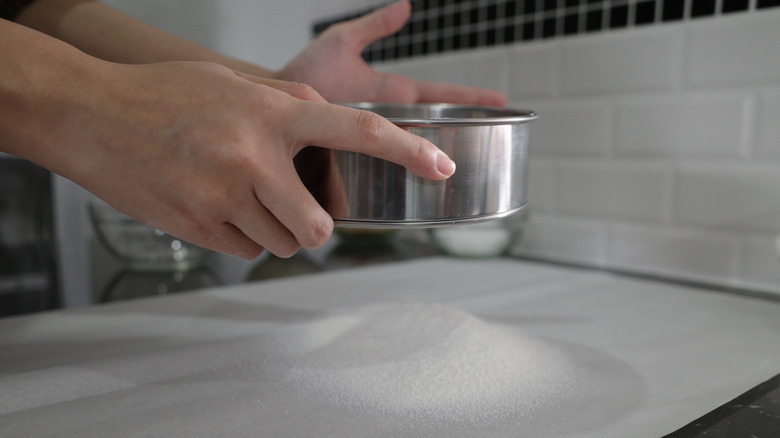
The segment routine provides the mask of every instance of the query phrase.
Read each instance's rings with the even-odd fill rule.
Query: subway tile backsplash
[[[780,0],[412,0],[413,12],[409,23],[397,34],[370,45],[362,55],[369,61],[384,61],[423,56],[431,54],[534,41],[680,21],[696,20],[728,14],[756,11],[780,5]],[[376,8],[372,7],[316,22],[311,29],[316,36],[331,25],[360,16]]]
[[[756,117],[756,124],[755,128],[756,134],[756,147],[754,153],[754,158],[758,160],[780,160],[780,122],[780,90],[773,90],[760,93],[757,100]]]
[[[556,180],[558,196],[556,200],[557,212],[571,216],[626,220],[647,223],[662,223],[667,216],[666,210],[670,204],[670,187],[673,169],[668,163],[628,161],[585,160],[562,161],[558,165],[558,174]]]
[[[684,35],[682,29],[671,29],[667,26],[655,26],[622,32],[621,38],[614,38],[613,32],[595,35],[585,38],[570,38],[562,41],[561,88],[565,94],[588,94],[612,92],[671,91],[678,87],[678,79],[682,64],[680,50]],[[642,57],[632,56],[637,52],[643,53]],[[609,75],[602,74],[604,70],[610,71]]]
[[[534,122],[534,143],[539,146],[532,148],[530,154],[534,157],[557,157],[586,158],[601,157],[605,158],[611,154],[611,148],[614,119],[614,106],[610,100],[593,98],[595,99],[559,99],[548,101],[543,100],[523,106],[528,106],[538,113],[548,115]],[[559,128],[566,125],[566,129]]]
[[[687,29],[687,44],[684,62],[683,83],[689,87],[707,87],[723,85],[737,85],[758,84],[777,81],[777,73],[780,69],[780,29],[776,18],[778,9],[759,9],[756,13],[744,14],[736,14],[725,19],[693,21]],[[745,29],[745,32],[735,32],[735,29]]]
[[[533,109],[541,116],[532,126],[529,171],[529,219],[513,255],[756,290],[780,293],[780,258],[774,244],[780,229],[780,14],[779,1],[744,0],[606,1],[439,1],[414,2],[417,23],[381,46],[390,56],[379,55],[375,45],[368,56],[379,70],[430,80],[440,80],[498,89],[508,94],[512,107]],[[443,36],[447,49],[414,57],[416,44],[426,44]],[[453,48],[453,36],[462,31],[464,36],[476,31],[476,46]],[[486,29],[496,24],[495,45]],[[427,28],[419,23],[425,16]]]
[[[732,162],[724,163],[697,163],[678,163],[678,177],[674,207],[676,223],[693,227],[709,228],[742,233],[765,233],[770,234],[780,232],[780,168],[777,164]],[[778,259],[778,269],[780,269],[780,259]]]
[[[659,93],[619,98],[614,101],[616,122],[615,153],[622,158],[672,159],[740,160],[748,154],[747,145],[743,144],[746,137],[746,115],[753,105],[752,93],[712,91],[702,92]]]

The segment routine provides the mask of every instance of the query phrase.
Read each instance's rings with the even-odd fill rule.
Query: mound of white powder
[[[537,410],[553,405],[581,385],[583,377],[565,352],[552,343],[525,335],[510,328],[488,323],[458,309],[437,304],[393,303],[357,308],[295,326],[277,338],[289,365],[287,377],[303,390],[325,398],[330,402],[357,409],[414,418],[470,423],[492,421],[512,415],[530,416]]]

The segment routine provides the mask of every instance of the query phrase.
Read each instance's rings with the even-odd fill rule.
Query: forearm
[[[218,63],[233,69],[257,76],[271,78],[277,76],[274,72],[246,62],[223,55],[215,51],[183,39],[140,21],[96,1],[88,0],[38,0],[18,14],[17,22],[55,37],[74,46],[87,53],[101,59],[122,63],[135,64],[142,64],[169,61],[206,61]]]
[[[74,117],[78,117],[78,109],[89,106],[98,91],[92,87],[101,71],[97,67],[99,61],[62,42],[43,34],[4,20],[0,20],[0,60],[0,150],[28,159],[56,171],[65,147],[66,138],[78,130],[84,130],[83,124],[70,125]]]

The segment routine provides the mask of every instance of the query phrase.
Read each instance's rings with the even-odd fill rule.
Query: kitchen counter
[[[413,436],[600,437],[663,437],[780,373],[780,302],[620,276],[608,273],[511,260],[466,261],[443,258],[431,258],[211,289],[203,291],[0,320],[0,436],[124,436],[243,436],[284,437]],[[446,371],[454,368],[431,360],[431,352],[419,351],[394,368],[395,358],[367,343],[353,366],[328,357],[328,349],[368,335],[358,333],[351,338],[315,329],[348,325],[360,311],[379,302],[436,307],[437,312],[448,312],[475,327],[524,339],[538,351],[568,364],[566,376],[555,362],[545,369],[535,365],[533,356],[516,368],[537,374],[535,382],[549,382],[549,395],[545,385],[514,387],[519,377],[508,375],[505,386],[465,395],[489,402],[467,406],[470,419],[451,415],[454,411],[398,398],[359,403],[364,387],[329,393],[338,375],[357,376],[356,370],[390,369],[387,379],[410,370],[409,362],[418,356]],[[301,384],[292,371],[317,365],[326,385]],[[526,410],[503,406],[503,399],[525,404],[524,395],[536,397]],[[487,391],[510,393],[511,397],[494,400]],[[458,375],[466,389],[473,375]],[[369,318],[359,321],[372,329]],[[399,334],[407,329],[399,320]],[[340,369],[324,369],[340,362]],[[289,349],[279,340],[290,340]]]

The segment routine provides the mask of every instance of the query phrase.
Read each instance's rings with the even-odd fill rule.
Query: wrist
[[[16,24],[5,22],[0,24],[3,36],[0,46],[0,55],[3,60],[0,72],[0,146],[4,151],[18,156],[60,173],[74,154],[68,150],[70,145],[77,146],[84,130],[83,113],[93,107],[97,95],[96,76],[100,74],[102,62],[91,57],[58,40]]]

